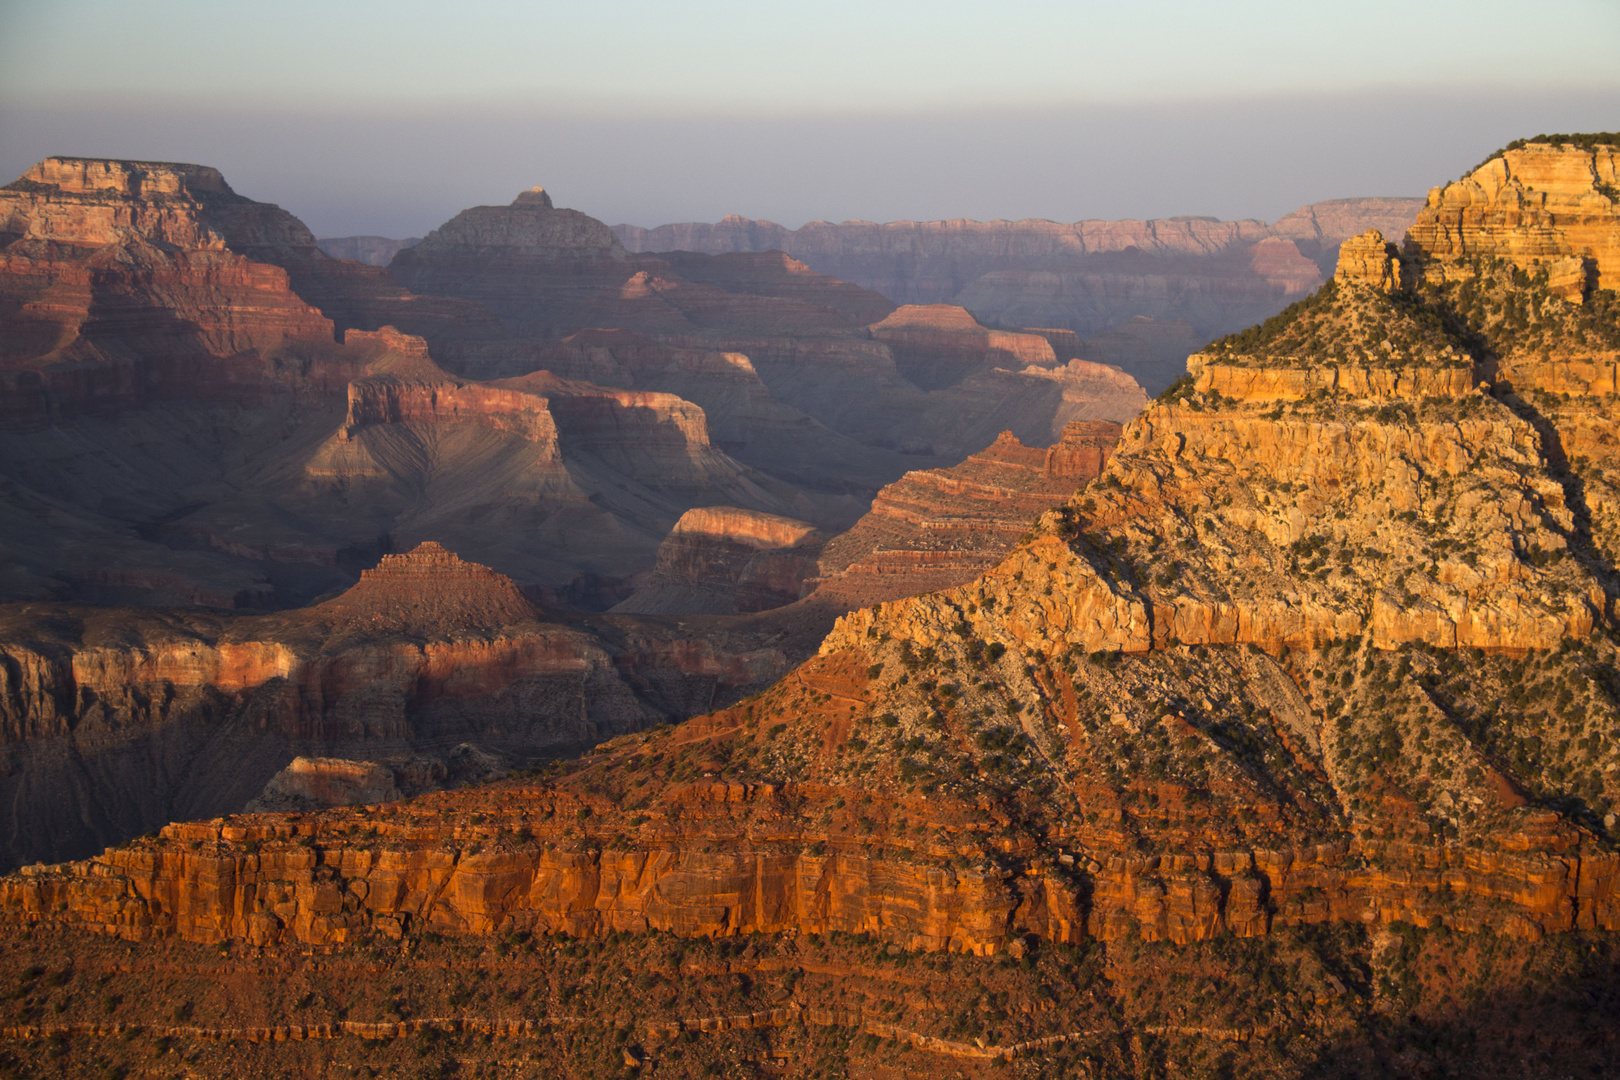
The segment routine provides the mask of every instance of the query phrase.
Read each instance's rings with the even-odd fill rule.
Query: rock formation
[[[871,326],[872,336],[889,346],[903,375],[924,390],[958,385],[968,373],[995,367],[1055,366],[1057,357],[1049,340],[1037,334],[992,330],[983,326],[965,309],[949,305],[906,305]]]
[[[1149,350],[1127,369],[1154,392],[1173,380],[1184,357],[1205,341],[1268,316],[1315,287],[1332,268],[1339,243],[1372,227],[1398,239],[1423,203],[1416,199],[1346,199],[1305,206],[1269,225],[1191,217],[1122,222],[974,221],[810,223],[797,230],[731,216],[714,225],[614,226],[615,235],[632,252],[784,252],[814,269],[863,286],[907,305],[959,304],[987,325],[1063,327],[1085,339],[1110,334],[1137,318],[1190,323],[1193,343],[1139,339],[1136,348]],[[1107,363],[1128,359],[1104,336],[1092,346]]]
[[[645,255],[624,252],[601,223],[541,200],[521,198],[510,206],[470,209],[397,257],[392,271],[413,290],[453,295],[498,312],[511,333],[532,339],[565,339],[544,348],[516,349],[493,343],[446,343],[445,364],[468,374],[514,373],[531,365],[563,363],[594,378],[683,387],[711,402],[740,406],[735,417],[715,420],[750,461],[832,497],[878,479],[861,493],[868,496],[911,464],[944,465],[959,461],[1009,426],[1030,443],[1049,444],[1071,419],[1128,419],[1147,400],[1134,379],[1089,360],[1054,369],[1054,360],[1074,360],[1079,340],[1063,328],[1013,332],[982,327],[962,310],[924,309],[898,314],[885,298],[819,273],[779,252]],[[746,370],[734,360],[692,363],[691,354],[744,357]],[[733,367],[723,399],[715,375],[722,366]],[[748,375],[759,377],[746,402],[736,400]],[[800,445],[805,436],[817,440],[823,455]],[[605,340],[601,327],[620,331],[618,341]]]
[[[814,597],[844,611],[969,582],[1000,561],[1036,519],[1097,476],[1119,438],[1120,426],[1106,421],[1069,423],[1058,443],[1045,450],[1026,447],[1008,430],[985,450],[948,469],[912,472],[880,491],[869,512],[853,528],[829,541],[822,555]]]
[[[830,468],[846,465],[853,489],[805,498],[789,484],[751,471],[711,445],[702,409],[656,387],[604,387],[522,365],[491,382],[458,378],[437,366],[423,338],[396,330],[387,320],[424,331],[448,354],[512,356],[526,351],[488,311],[455,299],[413,296],[381,270],[327,257],[292,215],[235,194],[215,169],[189,165],[53,157],[0,193],[0,409],[0,445],[9,483],[0,489],[0,596],[254,608],[293,606],[353,581],[354,572],[392,544],[439,536],[553,597],[600,609],[632,592],[631,578],[650,569],[659,541],[687,508],[721,502],[800,515],[840,528],[862,512],[861,491],[873,491],[902,468],[823,430]],[[518,211],[534,228],[507,236],[530,254],[552,244],[615,245],[602,226],[530,194]],[[881,297],[749,255],[762,281],[775,275],[813,293],[820,282],[865,317],[890,310]],[[764,409],[715,395],[716,404],[740,409],[727,433],[770,411],[768,390]],[[469,244],[495,227],[475,213],[455,236]],[[815,428],[810,418],[777,406],[782,427]]]
[[[730,507],[712,507],[693,509],[684,514],[661,545],[649,582],[612,610],[621,613],[658,614],[716,614],[756,612],[787,605],[801,598],[817,569],[816,556],[827,537],[806,522]]]
[[[264,790],[244,807],[245,812],[304,812],[335,807],[373,805],[444,788],[486,783],[512,771],[511,759],[464,742],[441,757],[397,756],[383,762],[323,757],[296,757],[266,783]]]
[[[296,756],[378,759],[447,754],[466,739],[519,765],[690,712],[697,693],[700,707],[765,683],[786,667],[782,652],[720,633],[695,643],[674,628],[634,631],[603,623],[566,625],[546,620],[509,579],[427,541],[410,553],[386,556],[351,589],[315,607],[278,615],[225,617],[31,605],[0,606],[0,713],[7,840],[0,857],[11,864],[67,851],[84,852],[175,820],[241,808]],[[402,766],[395,783],[405,791],[424,791],[443,778],[482,775],[450,756],[437,777],[414,775],[429,765]]]
[[[298,494],[309,515],[319,515],[360,536],[379,522],[406,542],[429,533],[503,567],[530,586],[562,591],[584,571],[607,581],[626,581],[651,567],[659,541],[686,509],[722,500],[766,512],[797,511],[815,515],[819,508],[786,484],[746,468],[711,444],[704,410],[672,394],[598,386],[542,371],[483,383],[454,377],[433,363],[423,342],[385,329],[373,335],[350,330],[345,343],[382,350],[350,386],[344,423],[306,460]],[[508,529],[492,534],[489,525],[498,515]]]
[[[332,322],[292,292],[285,270],[244,257],[226,246],[224,218],[241,219],[240,202],[216,170],[199,166],[50,157],[0,191],[0,302],[8,315],[0,332],[0,419],[37,426],[53,415],[113,411],[156,400],[199,397],[234,400],[262,397],[265,381],[321,386],[334,359]],[[261,224],[274,233],[284,224],[267,213]]]
[[[300,811],[330,807],[375,804],[395,801],[402,797],[394,770],[377,762],[298,756],[269,780],[263,792],[244,808],[250,812]]]
[[[1543,267],[1549,274],[1549,288],[1562,298],[1578,300],[1591,288],[1615,290],[1620,283],[1620,155],[1613,140],[1572,145],[1540,139],[1517,143],[1491,158],[1459,182],[1433,189],[1409,239],[1424,258],[1441,262],[1500,258],[1522,267]]]
[[[1609,883],[1620,863],[1585,819],[1544,805],[1556,767],[1516,770],[1494,749],[1492,719],[1467,720],[1526,670],[1607,671],[1612,580],[1545,455],[1529,406],[1474,388],[1477,361],[1436,315],[1451,278],[1396,295],[1366,278],[1371,238],[1345,254],[1343,276],[1266,325],[1222,341],[1196,360],[1196,377],[1129,425],[1095,481],[1042,521],[1008,558],[975,582],[847,615],[809,664],[765,694],[664,735],[617,740],[552,784],[492,794],[479,813],[527,823],[535,840],[501,856],[462,855],[453,873],[492,874],[419,908],[398,899],[421,891],[409,873],[378,892],[386,859],[367,872],[377,903],[322,922],[295,900],[283,916],[269,899],[293,863],[238,864],[237,880],[267,899],[227,910],[126,904],[187,872],[159,855],[103,856],[122,889],[85,892],[74,868],[16,883],[13,902],[131,934],[338,940],[389,912],[466,934],[512,927],[590,933],[658,926],[684,933],[869,928],[907,948],[1004,950],[1023,932],[1054,941],[1139,935],[1182,942],[1324,920],[1396,920],[1468,931],[1487,923],[1521,937],[1616,923]],[[793,842],[772,841],[781,870],[723,839],[785,829],[781,799],[827,800],[857,784],[869,796],[861,815],[793,816]],[[597,853],[581,879],[552,831],[579,828],[587,839],[627,828],[629,790],[644,813],[627,861]],[[289,843],[305,826],[273,820],[207,826],[209,843]],[[1103,455],[1097,442],[1046,455],[1054,471],[1086,471]],[[1593,681],[1579,703],[1553,704],[1539,723],[1556,726],[1571,707],[1613,709]],[[731,905],[711,891],[740,874],[751,901]],[[972,865],[1010,868],[977,877],[941,860],[955,849]],[[1465,647],[1497,656],[1466,677]],[[1596,317],[1571,306],[1565,340]],[[1009,439],[978,464],[1020,456]],[[809,882],[839,882],[823,902]],[[722,849],[692,864],[698,842]],[[1368,753],[1387,742],[1406,754]]]
[[[445,295],[476,301],[497,312],[517,335],[546,341],[596,326],[665,334],[722,328],[732,331],[838,332],[860,327],[893,309],[881,296],[812,271],[801,263],[775,255],[743,255],[717,259],[690,255],[673,261],[627,253],[606,225],[577,211],[557,208],[542,189],[522,193],[507,207],[482,206],[468,209],[394,257],[390,269],[400,282],[417,293]]]
[[[1000,366],[1007,354],[984,345],[992,331],[976,324],[962,333],[925,331],[944,352],[899,349],[907,358],[908,378],[894,349],[880,340],[776,337],[723,339],[726,345],[746,354],[774,397],[830,429],[867,446],[899,452],[914,465],[947,466],[984,447],[1006,428],[1031,445],[1048,446],[1071,420],[1126,420],[1141,410],[1147,399],[1138,381],[1118,368],[1078,358],[1058,366],[1039,364]],[[1060,334],[1046,329],[1003,334],[1044,352]],[[713,342],[713,338],[676,335],[670,343],[691,347]],[[924,391],[913,378],[936,388]]]

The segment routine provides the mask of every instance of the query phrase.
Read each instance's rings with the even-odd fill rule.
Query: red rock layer
[[[816,557],[826,536],[806,522],[729,507],[708,507],[687,511],[660,546],[658,560],[646,585],[613,609],[617,613],[663,614],[732,613],[759,612],[795,602],[807,591],[806,582],[817,573]]]
[[[1099,474],[1120,435],[1121,426],[1105,421],[1070,422],[1058,443],[1044,450],[1027,447],[1006,431],[991,446],[950,469],[913,472],[881,490],[869,513],[853,528],[830,541],[822,555],[815,596],[847,609],[932,591],[972,580],[1006,555],[1036,518]]]
[[[216,170],[196,166],[51,158],[0,192],[0,372],[6,387],[4,414],[13,422],[38,422],[56,412],[121,410],[164,398],[257,400],[272,386],[333,387],[352,371],[334,344],[332,323],[293,292],[287,272],[229,249],[217,217],[260,206],[233,194]],[[273,233],[285,223],[271,220],[264,228]]]
[[[710,631],[705,639],[670,628],[618,620],[566,625],[544,620],[510,579],[429,542],[406,554],[387,555],[350,590],[320,605],[281,615],[229,617],[38,605],[0,606],[0,794],[4,805],[0,864],[39,859],[64,850],[87,852],[170,821],[239,809],[294,755],[374,759],[380,755],[440,754],[468,740],[519,763],[704,709],[781,675],[787,659],[753,635]]]
[[[718,937],[790,931],[868,933],[904,948],[989,954],[1022,949],[1025,934],[1056,942],[1143,940],[1187,944],[1228,935],[1244,939],[1322,923],[1396,923],[1498,933],[1527,940],[1573,930],[1620,930],[1620,861],[1547,810],[1521,810],[1481,848],[1400,835],[1291,838],[1297,809],[1249,787],[1248,801],[1225,812],[1258,818],[1269,843],[1222,840],[1216,810],[1162,784],[1152,805],[1119,812],[1103,789],[1057,795],[1103,809],[1099,820],[1039,833],[1008,829],[1011,814],[1038,813],[1032,794],[993,801],[809,782],[671,781],[657,767],[683,743],[713,754],[719,741],[774,742],[764,715],[745,705],[694,724],[678,738],[620,741],[558,785],[500,784],[490,790],[438,794],[380,809],[305,816],[259,815],[167,826],[160,837],[80,863],[31,870],[0,882],[0,909],[13,922],[77,926],[139,940],[343,945],[370,933],[488,935],[543,931],[582,936],[661,930],[684,936]],[[802,672],[810,685],[851,703],[871,700],[852,670],[869,656],[831,654]],[[650,803],[633,816],[620,801],[631,786]],[[847,710],[814,708],[816,723]]]

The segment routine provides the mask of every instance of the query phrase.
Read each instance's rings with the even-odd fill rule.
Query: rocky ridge
[[[629,251],[723,253],[780,250],[816,270],[859,284],[906,305],[957,304],[988,325],[1059,327],[1088,340],[1088,357],[1123,366],[1153,392],[1175,379],[1185,355],[1207,340],[1268,316],[1316,287],[1332,269],[1339,242],[1372,227],[1399,238],[1421,205],[1418,199],[1345,199],[1304,206],[1270,225],[1190,217],[1138,221],[1057,223],[1048,221],[812,222],[797,230],[732,216],[714,224],[689,223],[648,229],[621,224],[613,230]]]
[[[831,540],[822,552],[814,596],[845,611],[962,584],[977,577],[1011,551],[1033,520],[1097,476],[1119,437],[1120,426],[1106,421],[1076,421],[1066,426],[1059,442],[1044,450],[1025,446],[1008,430],[986,449],[949,469],[912,472],[880,491],[870,511],[853,528]]]

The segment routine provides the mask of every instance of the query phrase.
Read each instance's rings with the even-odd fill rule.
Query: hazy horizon
[[[739,214],[796,227],[809,220],[1108,219],[1193,215],[1273,221],[1301,205],[1344,196],[1421,196],[1511,139],[1545,132],[1620,128],[1620,73],[1607,60],[1620,40],[1620,6],[1595,0],[1549,0],[1533,22],[1506,0],[1364,3],[1351,12],[1246,0],[1217,8],[1187,0],[1159,0],[1124,10],[1097,3],[1018,2],[991,14],[967,3],[827,3],[770,9],[719,0],[674,9],[634,0],[589,9],[485,0],[450,11],[415,1],[354,0],[336,8],[295,0],[274,9],[165,0],[132,9],[103,0],[0,4],[0,175],[9,180],[50,153],[186,161],[218,166],[239,193],[289,209],[320,235],[420,236],[470,205],[505,203],[531,184],[610,224],[656,225]]]

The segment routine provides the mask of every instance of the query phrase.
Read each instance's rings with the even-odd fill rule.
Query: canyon
[[[609,734],[642,730],[774,681],[788,661],[762,630],[714,628],[698,633],[604,617],[547,617],[507,578],[427,541],[409,553],[385,556],[352,588],[320,604],[284,613],[238,616],[41,604],[0,605],[0,714],[6,808],[0,858],[10,864],[94,850],[174,821],[242,807],[258,797],[294,759],[337,759],[335,777],[358,768],[383,788],[429,790],[473,776],[497,775],[592,745]],[[283,777],[282,790],[319,791],[319,769]]]
[[[876,491],[911,467],[955,463],[1015,416],[1026,438],[1051,441],[1073,415],[1129,416],[1146,400],[1128,375],[1058,355],[1039,334],[1012,351],[958,308],[913,317],[961,370],[912,383],[884,340],[894,304],[780,255],[631,257],[604,226],[532,189],[507,206],[470,209],[410,249],[398,276],[461,296],[409,291],[389,269],[328,257],[296,217],[236,194],[217,169],[181,164],[52,157],[0,191],[0,373],[7,387],[0,427],[0,597],[10,825],[0,864],[82,855],[180,818],[212,816],[272,797],[314,806],[351,786],[400,795],[502,774],[620,733],[699,713],[763,687],[810,654],[843,607],[796,603],[817,574],[819,544],[864,515]],[[333,621],[401,557],[409,573],[389,588],[432,596],[498,579],[502,603]],[[764,377],[808,357],[801,396]],[[759,542],[784,522],[811,540],[766,551]],[[853,421],[836,408],[882,387]],[[455,694],[438,685],[446,666],[466,669]],[[926,363],[927,347],[895,342],[909,363]],[[829,416],[828,424],[792,403],[798,397]],[[291,771],[294,760],[334,763]]]
[[[947,467],[985,445],[1015,416],[1021,437],[1049,442],[1075,417],[1127,418],[1146,398],[1115,368],[989,350],[961,379],[908,380],[871,326],[896,310],[885,298],[776,254],[634,256],[604,226],[533,189],[505,207],[474,207],[399,254],[392,270],[326,256],[296,217],[236,194],[216,170],[201,166],[53,157],[0,191],[0,291],[5,487],[0,506],[0,583],[11,598],[259,609],[298,606],[345,585],[381,551],[434,539],[504,573],[551,604],[603,611],[638,589],[665,538],[688,509],[719,504],[802,519],[834,533],[855,522],[878,489],[913,467]]]
[[[712,224],[688,223],[653,227],[613,226],[620,243],[633,252],[687,251],[717,254],[779,250],[815,270],[875,291],[900,304],[956,304],[991,327],[1050,327],[1069,330],[1085,341],[1080,356],[1122,367],[1155,394],[1181,373],[1184,357],[1209,340],[1270,316],[1317,287],[1332,271],[1340,242],[1375,227],[1398,241],[1423,203],[1413,198],[1336,199],[1302,207],[1270,224],[1199,217],[1064,223],[1047,221],[811,222],[795,230],[734,215]]]
[[[400,754],[449,753],[470,735],[525,762],[499,780],[393,800],[408,770],[315,762],[315,745],[267,762],[252,781],[296,808],[178,820],[84,858],[26,866],[0,880],[0,947],[18,986],[1,1019],[16,1068],[54,1060],[219,1069],[230,1054],[264,1072],[373,1067],[689,1075],[1538,1075],[1609,1068],[1620,935],[1619,443],[1620,308],[1609,275],[1616,218],[1613,136],[1516,143],[1428,197],[1404,237],[1358,224],[1337,235],[1319,286],[1263,322],[1209,342],[1151,404],[1127,374],[1087,362],[1077,328],[1002,329],[970,305],[914,296],[884,311],[773,256],[735,327],[705,323],[711,292],[736,263],[641,264],[612,231],[529,192],[399,254],[416,285],[545,332],[546,342],[351,325],[332,341],[347,402],[330,401],[317,444],[330,461],[395,426],[483,432],[533,448],[525,474],[566,464],[569,408],[604,417],[644,408],[674,457],[716,480],[723,461],[660,378],[763,406],[731,430],[744,443],[792,416],[858,445],[877,428],[879,386],[949,426],[997,423],[974,388],[1046,386],[1043,406],[951,462],[891,413],[889,452],[925,465],[888,479],[841,533],[796,508],[835,495],[826,478],[782,476],[804,503],[692,502],[665,531],[645,578],[607,615],[536,608],[534,586],[430,544],[380,558],[349,590],[302,609],[252,616],[11,605],[12,639],[57,642],[4,665],[11,746],[43,755],[48,738],[115,738],[138,709],[184,709],[193,685],[263,702],[241,724],[393,726]],[[701,707],[673,709],[690,670],[719,670]],[[553,307],[540,299],[569,280],[562,263],[581,266],[578,293]],[[590,311],[628,314],[611,331],[572,325]],[[576,757],[533,751],[571,739],[592,744]],[[392,801],[321,808],[359,789]],[[599,681],[552,686],[562,668]],[[624,477],[639,466],[595,448]]]

